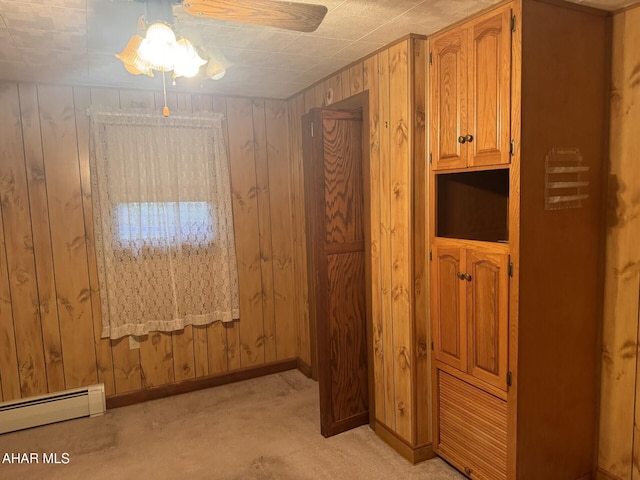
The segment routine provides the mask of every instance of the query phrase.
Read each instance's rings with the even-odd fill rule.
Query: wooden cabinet
[[[508,254],[503,246],[494,247],[492,251],[487,251],[491,247],[469,248],[458,247],[450,242],[441,242],[433,247],[432,287],[434,291],[432,299],[434,338],[434,359],[451,366],[489,384],[506,391],[507,387],[508,299]]]
[[[607,51],[610,40],[606,13],[556,2],[516,0],[430,38],[430,216],[430,239],[433,421],[434,451],[473,479],[535,480],[544,478],[566,480],[592,478],[597,427],[599,339],[603,298],[603,186],[607,166],[602,154],[607,139]]]
[[[437,170],[506,164],[510,163],[510,122],[511,6],[507,5],[466,25],[436,37],[431,41],[431,143],[433,168]]]

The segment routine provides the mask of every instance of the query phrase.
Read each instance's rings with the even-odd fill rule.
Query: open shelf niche
[[[441,237],[504,243],[508,243],[509,169],[499,169],[497,170],[476,171],[457,173],[438,173],[435,178],[436,196],[436,236]]]

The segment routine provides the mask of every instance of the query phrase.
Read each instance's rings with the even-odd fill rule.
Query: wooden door
[[[508,254],[487,253],[476,250],[467,250],[467,271],[469,275],[466,279],[467,287],[467,301],[469,373],[490,384],[507,391],[506,383],[508,355]]]
[[[467,371],[467,342],[465,314],[466,305],[465,300],[465,293],[466,283],[461,276],[464,272],[464,253],[460,248],[439,246],[434,245],[432,251],[432,315],[434,342],[434,358],[462,371]]]
[[[438,37],[431,42],[431,106],[430,110],[431,128],[431,149],[433,169],[438,170],[444,169],[463,168],[467,166],[467,142],[462,137],[467,134],[467,110],[468,106],[467,93],[468,86],[467,77],[468,73],[467,60],[467,30],[457,29]]]
[[[362,116],[360,111],[336,111],[314,108],[303,120],[303,144],[307,223],[307,244],[310,260],[309,267],[310,313],[316,326],[317,360],[320,397],[321,433],[327,437],[369,422],[366,317],[363,166],[362,161]]]
[[[467,131],[462,134],[467,136],[467,144],[469,151],[468,166],[481,166],[510,163],[510,119],[511,17],[510,5],[479,18],[469,26],[468,91],[468,108],[470,112]]]

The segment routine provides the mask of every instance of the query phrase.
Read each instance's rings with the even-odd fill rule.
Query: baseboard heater
[[[81,417],[103,415],[106,409],[104,385],[100,384],[81,388],[8,402],[0,403],[0,434]]]

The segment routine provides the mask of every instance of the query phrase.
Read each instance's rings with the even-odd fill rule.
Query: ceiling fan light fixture
[[[138,48],[137,52],[140,58],[150,65],[153,69],[165,72],[173,69],[175,62],[177,43],[175,34],[169,25],[159,22],[153,24],[148,28],[144,39]]]
[[[212,59],[210,59],[208,64],[206,68],[206,76],[213,80],[220,80],[225,76],[226,70],[227,65],[219,61]]]
[[[170,25],[162,22],[156,22],[149,26],[143,39],[139,34],[132,37],[123,51],[115,56],[123,62],[127,72],[137,75],[144,74],[154,77],[153,70],[164,72],[173,71],[172,78],[183,77],[193,77],[197,75],[201,67],[208,62],[201,57],[192,43],[186,38],[177,39],[175,34]]]
[[[207,61],[200,57],[200,56],[191,42],[185,38],[182,38],[176,42],[173,79],[174,78],[182,76],[189,78],[193,77],[197,75],[201,66],[207,63]]]
[[[144,61],[138,54],[138,49],[144,39],[138,35],[134,35],[130,40],[124,50],[114,56],[122,61],[127,71],[132,74],[137,75],[144,74],[152,77],[154,76],[149,64]]]

